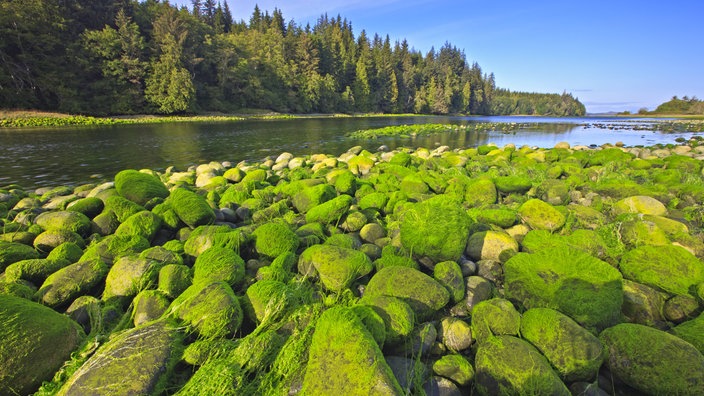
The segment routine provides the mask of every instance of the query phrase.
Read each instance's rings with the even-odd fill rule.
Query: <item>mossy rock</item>
[[[460,265],[453,261],[445,261],[436,264],[433,269],[433,278],[447,289],[450,294],[450,300],[453,304],[462,300],[465,295],[465,283]]]
[[[194,257],[198,256],[211,247],[218,247],[227,248],[239,252],[241,247],[248,241],[248,236],[240,229],[234,230],[227,226],[223,225],[221,226],[202,226],[198,227],[191,232],[184,244],[184,252],[189,255]]]
[[[190,268],[188,266],[180,264],[166,264],[159,270],[158,281],[158,289],[172,299],[177,297],[185,290],[192,285],[192,277]]]
[[[412,173],[403,178],[400,185],[400,190],[404,193],[410,196],[415,195],[422,194],[426,194],[430,192],[430,188],[420,175],[416,173]]]
[[[498,191],[504,194],[509,194],[516,193],[521,194],[526,192],[532,188],[532,182],[528,178],[521,176],[515,176],[502,176],[494,178],[493,181]]]
[[[39,254],[33,247],[18,243],[0,241],[0,272],[3,272],[8,265],[23,260],[40,258]]]
[[[523,338],[537,348],[548,360],[566,382],[585,381],[589,382],[595,379],[604,359],[604,348],[599,339],[564,314],[548,308],[533,308],[525,312],[521,320],[521,334]]]
[[[335,190],[340,194],[352,195],[356,192],[357,184],[357,180],[354,174],[347,170],[341,170],[340,174],[335,178],[334,183]]]
[[[298,236],[285,224],[275,222],[271,222],[259,226],[253,233],[255,240],[255,248],[258,253],[266,257],[273,258],[277,257],[286,252],[295,252],[298,248],[300,242]]]
[[[363,210],[370,209],[374,209],[378,211],[383,211],[387,204],[389,200],[389,196],[387,193],[378,192],[374,193],[368,194],[361,198],[358,204],[359,208]]]
[[[450,299],[450,293],[437,281],[416,269],[400,266],[390,266],[380,270],[370,280],[365,290],[365,296],[390,296],[399,298],[410,304],[420,321],[431,317],[448,303]]]
[[[673,294],[692,294],[696,285],[704,281],[704,265],[698,258],[682,247],[670,245],[662,246],[644,246],[631,250],[623,256],[619,264],[619,268],[623,274],[624,278]]]
[[[624,301],[622,307],[622,312],[625,317],[627,322],[641,324],[653,327],[657,327],[661,326],[665,323],[665,319],[663,315],[665,302],[669,294],[667,294],[645,285],[625,279],[624,280]]]
[[[623,280],[620,272],[608,264],[588,254],[569,247],[543,249],[534,254],[520,253],[508,260],[504,266],[504,282],[506,296],[519,302],[526,308],[542,307],[555,309],[569,316],[589,330],[602,329],[614,324],[619,320],[621,307],[623,300]]]
[[[448,350],[452,352],[459,352],[468,349],[474,341],[472,329],[471,325],[464,320],[454,317],[445,317],[440,322],[438,330],[439,336],[441,341]]]
[[[120,223],[114,211],[110,210],[106,210],[94,217],[94,218],[91,224],[93,233],[105,236],[113,234],[118,227],[119,227]]]
[[[142,206],[123,197],[115,195],[109,197],[104,200],[105,206],[103,213],[111,211],[114,213],[120,223],[124,221],[131,216],[146,209]],[[98,221],[95,218],[94,221]]]
[[[400,226],[401,243],[406,250],[412,252],[415,257],[427,257],[435,262],[448,261],[457,261],[460,257],[467,242],[471,220],[465,211],[454,200],[439,196],[414,205],[403,214]]]
[[[192,228],[203,225],[212,224],[215,220],[215,214],[213,210],[208,204],[205,198],[191,191],[181,188],[177,188],[172,191],[169,198],[173,209],[181,220],[187,225]]]
[[[238,396],[240,394],[236,386],[243,376],[242,370],[238,365],[234,364],[227,358],[219,358],[215,357],[206,361],[202,364],[188,381],[175,395],[180,396],[218,395],[223,396]]]
[[[260,183],[265,181],[268,176],[267,171],[263,169],[254,169],[246,172],[245,176],[244,176],[240,182],[244,184],[251,182],[256,182]]]
[[[215,246],[206,250],[196,258],[193,268],[193,284],[206,282],[211,283],[217,281],[223,281],[234,287],[242,283],[245,275],[245,261],[233,250],[228,248]]]
[[[562,395],[567,396],[571,394],[565,385],[551,367],[546,358],[527,342],[516,337],[503,335],[489,338],[486,342],[480,344],[476,354],[475,363],[475,390],[481,395],[508,395],[512,394],[531,395]]]
[[[688,342],[700,351],[700,353],[704,354],[704,313],[702,313],[696,318],[685,322],[674,327],[671,331],[674,335]]]
[[[80,295],[86,294],[105,279],[110,269],[102,260],[96,259],[95,260],[83,261],[67,266],[55,272],[47,278],[37,292],[35,297],[44,304],[53,307],[59,307],[67,304]]]
[[[64,243],[70,242],[76,244],[80,247],[85,247],[85,240],[77,233],[65,230],[49,230],[43,232],[36,237],[33,242],[34,246],[38,251],[46,253],[50,252],[55,248]]]
[[[472,320],[472,329],[473,337],[480,343],[484,342],[493,336],[504,335],[518,336],[520,330],[521,316],[509,300],[498,298],[478,302],[473,308],[471,312]]]
[[[633,159],[634,155],[626,152],[619,148],[607,148],[592,152],[587,162],[587,166],[591,167],[592,166],[605,165],[609,163],[614,162],[626,163]]]
[[[550,204],[538,199],[530,199],[522,204],[518,209],[518,213],[524,222],[534,229],[542,229],[552,231],[558,230],[566,223],[566,216]]]
[[[331,245],[315,245],[308,248],[300,255],[298,264],[299,272],[303,274],[310,273],[311,267],[315,269],[323,285],[327,290],[339,292],[349,287],[356,280],[366,275],[371,272],[373,268],[371,260],[363,253],[357,250],[349,249]]]
[[[151,212],[155,215],[161,219],[162,225],[166,230],[174,231],[184,226],[184,224],[173,209],[170,200],[162,203],[158,204],[152,208]]]
[[[135,327],[139,327],[139,326],[160,318],[167,310],[171,302],[163,292],[156,290],[144,290],[135,296],[133,303],[132,319]]]
[[[466,357],[459,354],[448,354],[450,355],[445,355],[433,363],[432,369],[435,374],[451,380],[461,386],[469,385],[473,379],[475,374],[474,369]]]
[[[542,182],[537,189],[538,197],[542,200],[553,205],[562,205],[568,202],[570,198],[569,195],[569,186],[565,181],[548,179]]]
[[[161,227],[162,223],[161,218],[149,211],[142,211],[131,216],[124,221],[115,231],[115,235],[138,235],[148,240],[152,240]]]
[[[94,218],[96,216],[102,212],[104,208],[104,203],[101,199],[94,197],[86,197],[72,202],[68,205],[66,209],[67,211],[78,212],[83,214],[90,219]]]
[[[419,269],[418,263],[411,257],[402,254],[396,251],[397,250],[393,245],[388,245],[381,249],[381,257],[375,260],[373,264],[376,270],[379,271],[385,267],[396,266],[402,266],[415,269]]]
[[[335,189],[330,184],[318,184],[320,185],[305,188],[301,190],[293,196],[292,201],[293,205],[299,213],[305,213],[313,207],[319,205],[332,199],[337,196]]]
[[[59,391],[57,395],[80,395],[95,396],[104,394],[119,395],[159,394],[165,390],[172,373],[181,356],[183,335],[176,326],[168,321],[160,320],[121,333],[102,346],[70,377]]]
[[[569,213],[573,216],[576,221],[576,226],[587,229],[595,229],[607,223],[606,216],[596,209],[586,206],[575,204],[569,204],[567,207]]]
[[[233,336],[242,323],[243,313],[239,301],[229,285],[224,282],[215,282],[208,284],[204,283],[192,285],[173,301],[169,309],[169,314],[181,320],[203,338],[209,339]]]
[[[169,192],[165,185],[156,177],[149,174],[130,169],[121,171],[115,176],[115,187],[118,193],[123,197],[143,206],[152,199],[157,198],[165,198],[169,196]]]
[[[318,222],[324,224],[329,224],[331,223],[336,224],[348,211],[353,201],[353,197],[346,195],[341,195],[337,197],[310,209],[306,214],[306,222],[311,223]]]
[[[283,282],[272,280],[263,280],[257,282],[249,287],[246,292],[243,300],[244,310],[252,321],[258,324],[266,320],[279,320],[285,312],[293,306],[295,302],[291,292]]]
[[[334,234],[327,238],[324,243],[326,245],[330,245],[348,249],[357,249],[361,246],[361,242],[358,235],[351,234]]]
[[[35,220],[35,224],[41,226],[44,230],[51,231],[68,231],[76,233],[83,236],[89,235],[91,230],[90,219],[82,213],[69,211],[53,211],[40,214]]]
[[[74,263],[78,261],[83,254],[83,249],[78,244],[71,242],[67,242],[62,244],[61,244],[52,250],[47,256],[47,260],[65,260],[70,263]]]
[[[5,279],[9,281],[25,280],[36,284],[40,284],[50,275],[58,270],[71,264],[69,261],[60,259],[56,260],[44,259],[30,259],[28,260],[23,260],[12,264],[7,267],[5,271]]]
[[[661,202],[654,198],[647,196],[631,196],[618,201],[612,207],[613,214],[616,215],[627,213],[634,213],[647,215],[662,216],[667,215],[667,208]]]
[[[386,324],[382,316],[378,314],[374,307],[367,305],[358,304],[350,307],[353,312],[357,315],[374,339],[379,347],[379,348],[383,349],[387,337]]]
[[[34,393],[44,381],[50,381],[54,375],[71,357],[72,352],[79,347],[86,335],[78,324],[65,315],[60,314],[49,308],[22,298],[0,294],[0,338],[2,342],[0,349],[0,393],[8,395],[24,395]]]
[[[389,296],[372,296],[366,295],[359,300],[359,304],[371,307],[383,320],[385,327],[385,345],[395,346],[403,344],[412,332],[415,325],[415,315],[413,310],[409,304],[398,298]],[[379,344],[380,348],[384,344]]]
[[[362,322],[350,308],[338,306],[325,311],[317,322],[311,342],[308,361],[301,391],[302,394],[311,395],[343,394],[348,395],[368,395],[373,394],[402,395],[403,391],[386,361],[379,347]]]
[[[670,394],[683,395],[699,395],[704,394],[704,356],[691,344],[675,336],[653,328],[637,324],[623,323],[607,329],[600,334],[600,338],[607,351],[606,365],[614,377],[641,392],[652,395]]]
[[[466,244],[465,254],[474,260],[490,260],[499,261],[503,255],[512,252],[518,252],[519,248],[518,242],[510,235],[504,232],[494,231],[474,232],[469,238]]]
[[[150,247],[149,242],[143,237],[136,235],[123,236],[121,235],[110,235],[90,245],[85,251],[80,260],[100,259],[106,263],[111,264],[120,257],[127,255],[140,253]]]
[[[357,176],[361,175],[365,175],[369,174],[372,168],[374,167],[375,161],[372,159],[362,155],[358,155],[353,157],[348,160],[348,167],[351,172]]]
[[[157,284],[159,270],[162,265],[158,262],[133,256],[124,256],[115,261],[105,279],[105,288],[103,294],[102,299],[106,301],[114,297],[134,297],[141,291]]]
[[[666,233],[653,222],[642,219],[640,216],[629,216],[620,224],[620,235],[624,244],[629,247],[636,247],[645,245],[660,246],[668,245],[671,243]]]
[[[513,226],[517,220],[517,216],[515,211],[507,209],[480,209],[476,214],[476,221],[483,223],[496,225],[502,228],[507,228]]]
[[[498,194],[496,185],[491,179],[479,179],[466,186],[464,200],[470,207],[481,207],[487,205],[495,204],[497,202]]]

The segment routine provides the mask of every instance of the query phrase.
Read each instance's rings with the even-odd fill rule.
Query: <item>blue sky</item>
[[[465,52],[470,63],[476,61],[487,72],[494,72],[498,86],[518,91],[543,92],[571,92],[585,104],[588,112],[635,111],[643,107],[651,109],[675,95],[704,97],[704,1],[700,0],[596,0],[586,1],[552,0],[318,0],[228,0],[234,18],[248,20],[256,3],[263,10],[281,9],[286,20],[294,19],[299,25],[312,24],[323,13],[333,16],[339,14],[351,21],[356,36],[363,29],[372,34],[389,35],[392,41],[406,38],[411,46],[425,53],[432,47],[438,48],[448,41]],[[190,0],[177,0],[170,3],[186,4],[190,7]]]

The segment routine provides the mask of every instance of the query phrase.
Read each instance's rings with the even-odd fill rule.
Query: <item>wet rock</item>
[[[666,301],[663,310],[664,315],[666,319],[674,323],[678,324],[695,317],[702,311],[697,300],[693,297],[689,295],[676,295]]]
[[[455,352],[460,352],[470,347],[473,341],[471,326],[463,320],[453,317],[446,317],[441,320],[439,330],[442,343],[446,346],[448,350]]]
[[[170,304],[169,299],[161,292],[157,290],[145,290],[136,295],[133,302],[134,306],[132,315],[134,326],[136,327],[160,318],[167,310]]]
[[[531,228],[552,231],[558,230],[565,224],[566,216],[556,209],[551,205],[538,199],[531,199],[522,204],[517,211],[519,215]]]
[[[442,357],[432,365],[432,369],[435,374],[449,379],[461,386],[469,385],[474,377],[474,369],[468,360],[464,356],[457,354],[450,354]]]
[[[274,258],[286,252],[295,252],[298,248],[299,244],[299,240],[297,236],[287,225],[279,223],[267,223],[258,227],[253,234],[255,238],[255,248],[258,253],[266,257]]]
[[[33,242],[35,248],[40,252],[49,253],[55,248],[64,243],[70,242],[76,244],[80,247],[85,247],[85,240],[78,234],[74,232],[63,230],[49,230],[37,235]]]
[[[76,233],[82,236],[86,236],[89,235],[91,228],[90,223],[90,219],[81,213],[70,211],[53,211],[41,213],[35,220],[35,223],[40,226],[45,230],[50,231],[66,231]]]
[[[313,268],[316,272],[325,288],[332,291],[340,291],[347,288],[357,279],[369,273],[373,268],[371,261],[368,256],[357,250],[350,249],[329,245],[315,245],[306,249],[300,256],[298,265],[300,274],[310,274]]]
[[[161,266],[158,262],[133,256],[125,256],[118,259],[110,269],[105,280],[105,288],[102,299],[106,301],[114,297],[122,298],[127,297],[134,297],[142,290],[157,283],[158,273]]]
[[[690,343],[702,353],[704,354],[704,312],[694,319],[687,321],[676,326],[671,331],[671,333],[680,338]]]
[[[521,316],[512,304],[508,300],[496,298],[494,299],[483,301],[474,306],[471,312],[472,316],[472,332],[474,337],[478,343],[484,342],[496,335],[511,335],[515,336],[519,335]]]
[[[208,204],[205,198],[195,193],[182,188],[177,188],[172,191],[170,197],[173,209],[181,220],[188,226],[193,228],[202,225],[212,224],[215,220],[215,215],[213,210]]]
[[[172,302],[169,308],[169,314],[182,321],[203,338],[214,338],[232,336],[239,328],[242,322],[243,316],[242,310],[238,299],[228,284],[224,282],[215,282],[208,284],[198,284],[191,286]]]
[[[37,292],[35,297],[44,304],[52,307],[56,307],[67,304],[77,297],[87,293],[105,279],[110,269],[102,260],[95,260],[81,261],[58,270],[47,278]]]
[[[437,376],[434,376],[426,382],[424,386],[424,391],[427,396],[461,396],[462,393],[457,386],[450,380],[446,378]]]
[[[664,246],[643,246],[632,250],[624,254],[619,264],[619,268],[623,274],[624,278],[638,282],[672,294],[688,294],[692,288],[704,280],[704,264],[687,250],[681,247],[670,245]]]
[[[193,283],[197,283],[223,281],[234,287],[240,285],[244,279],[245,275],[245,262],[234,250],[223,247],[215,246],[206,250],[196,258],[193,268]]]
[[[140,205],[144,205],[151,200],[155,198],[165,198],[169,196],[169,191],[158,178],[150,174],[141,172],[134,170],[124,170],[115,175],[115,187],[117,191],[121,196],[130,200]]]
[[[414,313],[411,307],[402,300],[394,297],[386,296],[371,296],[365,295],[358,303],[371,307],[382,319],[385,325],[386,332],[385,345],[390,346],[395,346],[403,344],[414,329],[415,317]]]
[[[436,264],[433,273],[433,277],[442,285],[447,289],[450,294],[451,303],[455,304],[463,299],[465,295],[465,284],[460,266],[455,261],[445,261]]]
[[[660,327],[664,325],[665,319],[663,315],[665,302],[668,295],[645,285],[625,279],[624,280],[624,299],[622,307],[622,311],[628,322],[640,324],[655,327]]]
[[[470,236],[467,242],[465,253],[473,260],[491,260],[498,261],[504,251],[513,251],[518,252],[519,246],[515,239],[508,234],[503,232],[491,231],[475,232]]]

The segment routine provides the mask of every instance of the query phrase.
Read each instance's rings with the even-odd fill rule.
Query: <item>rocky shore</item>
[[[323,154],[299,157],[286,153],[255,163],[208,163],[182,171],[123,170],[107,183],[26,191],[15,185],[0,190],[0,394],[81,395],[175,394],[180,395],[401,395],[522,394],[569,395],[704,394],[704,179],[702,167],[704,148],[695,141],[666,147],[571,147],[564,142],[551,149],[488,145],[459,151],[447,147],[369,151],[356,147],[337,157]]]

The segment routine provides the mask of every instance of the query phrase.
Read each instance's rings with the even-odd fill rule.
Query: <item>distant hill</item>
[[[679,98],[675,96],[669,101],[661,104],[650,114],[662,114],[693,115],[704,115],[704,101],[699,100],[695,97],[690,98],[686,96]]]

